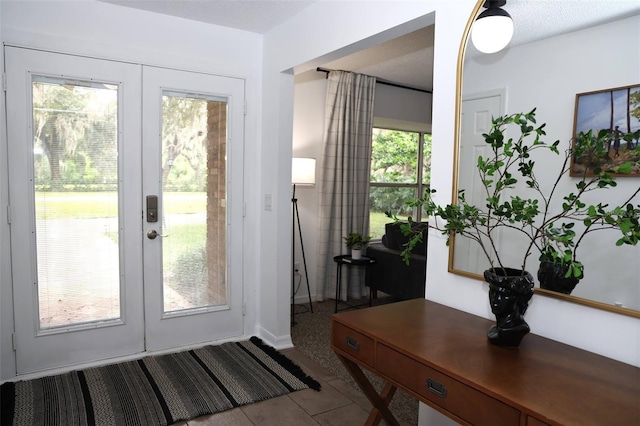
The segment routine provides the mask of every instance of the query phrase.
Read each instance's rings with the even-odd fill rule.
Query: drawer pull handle
[[[447,394],[447,390],[446,386],[432,379],[427,379],[427,386],[428,390],[437,395],[444,398]]]
[[[346,342],[347,346],[348,346],[356,351],[359,351],[359,343],[358,341],[351,337],[347,336],[346,338]]]

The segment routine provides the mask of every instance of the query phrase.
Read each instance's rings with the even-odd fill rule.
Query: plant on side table
[[[533,293],[535,280],[526,269],[527,260],[535,249],[540,255],[539,260],[554,265],[562,277],[578,279],[583,276],[583,265],[576,259],[576,251],[585,235],[596,230],[615,229],[623,234],[616,244],[636,245],[640,239],[640,205],[635,206],[631,203],[640,191],[639,186],[622,205],[612,207],[602,203],[588,205],[581,198],[588,192],[617,186],[614,174],[629,173],[632,164],[627,163],[608,170],[596,168],[593,176],[583,175],[575,186],[575,190],[564,196],[559,211],[552,203],[562,177],[568,173],[571,155],[584,155],[586,150],[594,150],[596,155],[606,155],[605,141],[611,136],[609,131],[581,133],[573,147],[565,152],[565,159],[551,189],[545,191],[536,175],[535,162],[530,155],[536,150],[546,150],[560,156],[558,140],[549,145],[541,140],[545,133],[545,124],[536,126],[535,109],[528,113],[519,113],[493,118],[490,132],[483,135],[490,152],[488,157],[478,156],[477,167],[483,192],[482,202],[474,204],[467,201],[464,190],[459,191],[456,203],[440,206],[432,198],[435,190],[428,191],[424,196],[411,202],[411,206],[422,208],[426,215],[435,218],[429,225],[447,235],[447,246],[453,235],[460,235],[471,239],[479,245],[490,266],[483,274],[489,285],[489,301],[497,322],[488,332],[489,341],[500,346],[518,346],[530,329],[523,317]],[[521,262],[519,267],[509,267],[502,261],[497,233],[504,229],[523,235],[527,242],[520,256]],[[404,224],[391,214],[406,235],[411,234],[411,218]],[[420,236],[414,234],[407,246],[408,252]],[[510,127],[515,127],[516,137],[507,137]],[[582,223],[583,229],[576,231],[575,223]]]
[[[352,259],[356,260],[361,259],[362,253],[362,249],[368,244],[371,239],[371,236],[363,236],[358,233],[349,233],[347,236],[343,237],[347,249],[351,250],[351,255]]]

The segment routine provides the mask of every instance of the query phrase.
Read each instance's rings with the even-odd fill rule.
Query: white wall
[[[320,1],[292,20],[267,34],[265,38],[264,99],[264,125],[262,131],[265,147],[270,147],[269,152],[263,152],[266,164],[271,164],[279,172],[262,174],[263,190],[273,194],[277,209],[282,212],[289,212],[290,171],[292,115],[288,115],[286,110],[273,111],[274,103],[293,102],[291,91],[292,79],[287,79],[282,73],[293,69],[305,71],[344,53],[353,51],[407,29],[402,23],[416,24],[431,12],[435,12],[435,48],[432,174],[432,183],[438,192],[437,202],[447,203],[451,198],[456,74],[456,65],[460,41],[468,18],[475,4],[474,0],[462,0],[453,2],[435,1],[413,2],[357,2],[341,3]],[[640,336],[637,319],[549,298],[535,296],[526,317],[534,333],[640,366]],[[487,298],[487,286],[481,282],[447,273],[448,251],[439,233],[431,233],[429,245],[426,294],[428,299],[488,318],[492,318]],[[286,258],[278,258],[277,253],[285,253],[290,248],[290,232],[286,214],[273,213],[263,213],[263,232],[276,239],[266,238],[262,239],[263,253],[272,252],[263,257],[262,275],[280,282],[281,287],[289,286],[290,265]],[[288,311],[282,306],[289,302],[284,287],[277,297],[282,313],[269,318],[269,328],[285,333],[288,325]]]
[[[257,289],[260,278],[258,274],[259,255],[256,237],[258,227],[259,183],[255,171],[260,169],[260,142],[262,50],[262,35],[152,13],[95,1],[1,1],[0,5],[1,17],[1,35],[3,43],[123,61],[237,77],[245,79],[248,113],[245,119],[245,166],[247,171],[245,181],[245,198],[247,215],[244,222],[245,228],[244,289],[247,312],[245,319],[245,334],[254,335],[258,318]],[[0,236],[0,276],[2,337],[0,348],[2,362],[0,378],[13,377],[15,370],[11,342],[12,318],[9,246],[5,214],[7,203],[7,180],[5,163],[0,163]],[[4,142],[0,151],[0,161],[5,161],[6,145]],[[2,117],[2,137],[5,137],[5,113]]]
[[[317,158],[316,170],[319,170],[322,160],[322,147],[326,90],[326,80],[323,73],[314,76],[314,70],[299,76],[295,77],[294,111],[293,120],[293,140],[292,153],[293,157],[306,157]],[[318,186],[309,187],[298,187],[296,191],[306,259],[309,276],[310,292],[313,301],[318,300],[317,295],[322,295],[318,290],[317,264],[318,218]],[[301,247],[296,240],[295,261],[301,263],[301,276],[295,277],[302,282],[296,295],[296,303],[308,303],[308,299]]]
[[[547,142],[561,141],[559,147],[561,151],[569,148],[573,132],[575,99],[576,94],[640,83],[640,15],[595,27],[507,49],[495,55],[483,55],[468,59],[465,63],[464,94],[480,93],[490,89],[507,88],[507,113],[527,112],[535,107],[538,124],[547,123]],[[590,233],[581,244],[577,252],[578,258],[585,266],[585,277],[575,289],[573,295],[603,302],[611,306],[617,302],[640,311],[640,286],[637,281],[640,274],[640,245],[615,247],[615,241],[620,237],[617,232]],[[623,203],[640,185],[639,178],[620,178],[616,188],[588,194],[594,202],[604,202],[613,205]],[[545,188],[551,188],[562,164],[563,156],[550,155],[536,165],[542,169],[538,174]],[[566,176],[560,183],[558,190],[561,195],[576,191],[577,178]],[[561,197],[555,197],[554,212],[561,211]],[[535,269],[531,261],[528,268]]]
[[[432,95],[430,94],[409,89],[400,88],[383,84],[377,84],[376,87],[374,111],[374,118],[383,118],[393,120],[420,123],[431,123],[432,113]]]

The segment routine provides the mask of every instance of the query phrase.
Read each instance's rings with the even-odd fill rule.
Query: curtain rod
[[[424,89],[406,85],[390,81],[376,77],[376,82],[381,84],[412,90],[432,94],[433,91]],[[334,71],[326,68],[317,67],[316,72],[325,72],[328,77],[329,72]]]

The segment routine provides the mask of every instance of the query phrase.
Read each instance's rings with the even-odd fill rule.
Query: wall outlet
[[[294,262],[294,272],[299,273],[300,271],[300,263],[298,262]]]

